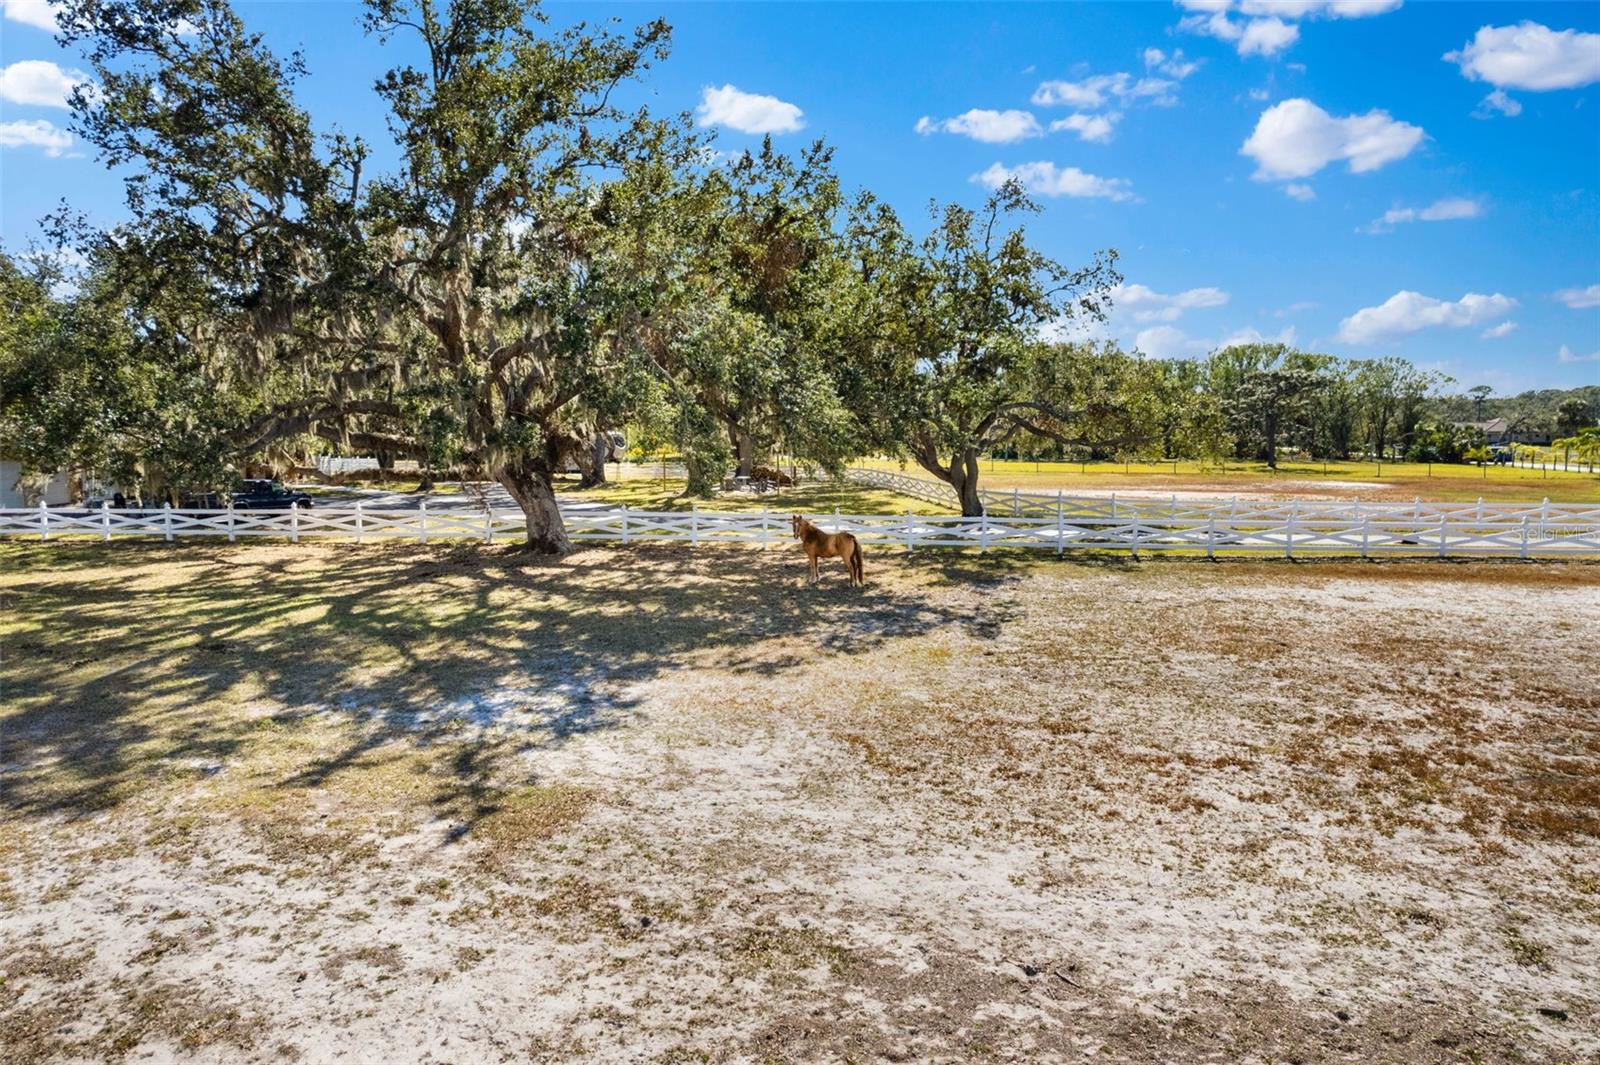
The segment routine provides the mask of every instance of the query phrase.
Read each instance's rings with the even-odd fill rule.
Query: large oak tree
[[[875,425],[875,444],[905,454],[956,492],[964,516],[984,513],[978,486],[980,455],[1024,437],[1081,447],[1129,438],[1137,429],[1125,413],[1101,403],[1098,391],[1073,374],[1074,354],[1069,347],[1044,342],[1043,330],[1103,318],[1111,288],[1119,281],[1113,252],[1101,252],[1085,267],[1069,269],[1033,248],[1017,218],[1036,209],[1019,185],[1010,182],[994,192],[979,210],[949,204],[937,213],[930,233],[914,241],[891,209],[865,196],[854,207],[848,234],[859,294],[856,305],[843,316],[853,324],[844,355],[850,366],[839,387],[865,422]]]
[[[421,62],[398,64],[378,81],[398,166],[371,175],[366,144],[318,129],[293,96],[302,61],[275,56],[222,0],[68,0],[62,18],[64,44],[84,43],[101,89],[75,98],[79,129],[111,165],[127,166],[130,221],[100,242],[148,318],[167,329],[167,343],[198,354],[217,385],[251,397],[253,415],[230,431],[244,453],[298,433],[475,469],[499,481],[523,508],[530,547],[557,552],[569,546],[553,491],[554,474],[591,440],[597,419],[622,415],[642,369],[635,339],[660,290],[661,249],[646,239],[651,201],[628,188],[630,170],[690,156],[695,147],[676,125],[614,103],[615,90],[665,53],[669,29],[657,20],[626,33],[580,25],[557,30],[521,0],[368,0],[364,27],[382,42],[403,36],[421,44]]]

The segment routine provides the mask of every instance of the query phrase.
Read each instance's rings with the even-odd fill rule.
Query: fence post
[[[427,502],[425,499],[420,503],[419,510],[420,514],[419,525],[419,542],[424,545],[428,543],[427,515]]]
[[[914,530],[911,511],[908,509],[905,513],[905,535],[906,549],[908,553],[914,553]]]
[[[1064,514],[1061,493],[1058,489],[1056,513],[1056,543],[1058,558],[1064,554]]]
[[[292,501],[290,514],[291,540],[292,543],[298,543],[299,539],[299,509],[297,501]]]
[[[1013,490],[1013,517],[1020,517],[1020,500],[1019,489],[1014,487]]]
[[[484,515],[484,543],[493,543],[493,512],[486,504]],[[625,506],[624,508],[624,522],[625,520]]]
[[[227,510],[228,532],[228,539],[230,543],[236,542],[235,519],[234,504],[230,497]]]
[[[1541,505],[1540,515],[1539,538],[1543,540],[1548,538],[1548,532],[1547,527],[1549,508],[1549,500],[1546,496]]]
[[[989,529],[987,515],[987,509],[985,508],[979,519],[981,523],[980,528],[980,553],[986,553],[988,544]]]
[[[357,544],[364,543],[364,528],[362,507],[362,503],[358,500],[355,504],[356,538]]]
[[[1439,558],[1445,558],[1447,554],[1446,539],[1447,530],[1446,527],[1446,514],[1441,512],[1439,518]]]
[[[1368,558],[1368,547],[1370,531],[1370,516],[1362,519],[1362,557],[1364,560]]]
[[[1484,499],[1480,496],[1477,501],[1477,511],[1476,518],[1479,525],[1483,524],[1484,516]]]
[[[1520,558],[1527,559],[1529,555],[1529,540],[1528,517],[1526,514],[1522,517],[1521,526],[1521,539]]]
[[[1208,559],[1214,559],[1215,543],[1215,519],[1214,512],[1208,513],[1207,536],[1207,555]]]
[[[108,542],[111,538],[111,521],[110,516],[109,501],[103,501],[101,511],[103,535],[103,540]]]
[[[1140,535],[1140,517],[1139,512],[1136,508],[1131,527],[1131,557],[1137,561]]]
[[[166,542],[172,542],[173,538],[171,523],[171,506],[170,500],[163,503],[163,522],[164,538]]]
[[[1294,528],[1298,510],[1298,502],[1291,505],[1291,512],[1286,523],[1285,558],[1293,559],[1293,542]]]
[[[629,544],[631,535],[628,517],[628,508],[626,504],[621,507],[622,517],[622,541],[624,545]]]
[[[48,540],[48,507],[46,502],[42,498],[39,506],[40,514],[40,534],[42,540]]]
[[[1118,520],[1118,509],[1115,491],[1111,495],[1110,505],[1111,503],[1111,518],[1114,523]]]
[[[691,541],[692,545],[697,545],[699,541],[698,526],[698,504],[693,502],[691,516]]]

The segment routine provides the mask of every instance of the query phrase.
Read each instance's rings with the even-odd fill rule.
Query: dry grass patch
[[[879,553],[865,591],[807,587],[797,553],[653,545],[537,561],[495,547],[0,544],[1,616],[0,1034],[8,1062],[151,1056],[174,1061],[489,1057],[507,1048],[565,1060],[1248,1060],[1581,1060],[1600,1052],[1600,1001],[1589,960],[1600,937],[1600,699],[1587,653],[1600,639],[1600,565],[1222,562]]]

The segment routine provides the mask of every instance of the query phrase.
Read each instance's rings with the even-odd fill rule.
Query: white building
[[[65,473],[54,474],[44,485],[42,495],[38,495],[38,486],[33,486],[29,493],[24,494],[22,482],[24,470],[20,462],[6,458],[0,460],[0,508],[15,508],[27,506],[37,506],[41,501],[49,505],[63,505],[71,502],[69,479]]]

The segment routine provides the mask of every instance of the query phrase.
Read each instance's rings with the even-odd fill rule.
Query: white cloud
[[[1236,22],[1228,18],[1224,12],[1219,11],[1208,15],[1191,15],[1181,20],[1179,26],[1181,30],[1208,36],[1233,44],[1240,56],[1260,55],[1269,58],[1296,42],[1299,36],[1298,26],[1274,17]]]
[[[1134,322],[1171,322],[1179,318],[1185,310],[1216,307],[1227,304],[1231,294],[1217,287],[1199,287],[1172,294],[1163,294],[1141,284],[1124,284],[1116,285],[1109,295],[1114,315],[1131,317]]]
[[[1316,194],[1314,188],[1308,184],[1290,182],[1283,187],[1283,191],[1291,198],[1301,202],[1310,202],[1316,200]]]
[[[1293,325],[1289,325],[1275,335],[1264,334],[1254,327],[1249,327],[1235,332],[1214,346],[1218,349],[1225,349],[1234,345],[1267,343],[1294,344],[1297,332]]]
[[[1473,113],[1474,118],[1492,118],[1496,113],[1510,117],[1518,116],[1523,110],[1521,103],[1510,97],[1503,89],[1496,89],[1485,96]]]
[[[1575,30],[1555,31],[1538,23],[1524,21],[1515,26],[1481,27],[1472,41],[1459,50],[1446,53],[1443,59],[1457,63],[1466,78],[1488,82],[1496,87],[1540,91],[1573,88],[1600,81],[1600,34],[1579,32]]]
[[[1241,13],[1249,15],[1275,15],[1281,18],[1297,19],[1306,18],[1361,18],[1383,14],[1402,7],[1402,0],[1242,0],[1238,7]]]
[[[1372,233],[1385,233],[1397,225],[1420,221],[1429,222],[1466,219],[1482,217],[1484,207],[1477,201],[1464,198],[1448,198],[1439,200],[1423,208],[1391,208],[1379,219],[1357,231]]]
[[[1020,110],[1004,110],[972,109],[960,115],[944,120],[935,120],[925,116],[917,122],[915,129],[920,135],[941,132],[962,135],[983,143],[1010,143],[1042,135],[1043,131],[1033,114]]]
[[[1175,358],[1198,355],[1236,345],[1258,343],[1279,343],[1290,345],[1295,343],[1297,332],[1294,326],[1287,326],[1276,334],[1264,334],[1253,326],[1238,330],[1219,340],[1191,337],[1179,328],[1169,325],[1158,325],[1138,332],[1134,340],[1134,347],[1145,354],[1157,358]]]
[[[40,147],[48,157],[61,157],[74,144],[71,133],[43,120],[0,122],[0,147],[9,148],[23,146]]]
[[[1509,335],[1518,328],[1518,322],[1508,320],[1502,322],[1483,331],[1480,335],[1482,339],[1498,339]]]
[[[44,0],[0,0],[6,19],[35,27],[53,33],[57,32],[56,15],[58,4]]]
[[[1007,167],[997,162],[970,179],[991,188],[996,188],[1013,178],[1021,182],[1028,191],[1044,197],[1104,198],[1119,202],[1135,200],[1129,180],[1120,178],[1103,178],[1083,171],[1075,167],[1059,167],[1050,161],[1035,161]]]
[[[16,104],[63,108],[68,107],[70,94],[75,86],[89,82],[89,76],[80,71],[64,69],[53,62],[38,60],[23,60],[0,69],[0,99]]]
[[[1369,172],[1408,155],[1422,140],[1425,132],[1419,127],[1391,118],[1387,112],[1375,109],[1365,114],[1336,118],[1304,97],[1282,101],[1262,113],[1254,130],[1240,150],[1258,162],[1257,180],[1309,177],[1333,161],[1345,160],[1351,173]]]
[[[1600,284],[1595,284],[1582,288],[1575,287],[1557,291],[1554,296],[1571,309],[1584,309],[1600,307]]]
[[[1186,79],[1199,69],[1200,62],[1187,60],[1182,49],[1176,49],[1169,55],[1158,48],[1150,47],[1142,53],[1143,61],[1147,69],[1155,69],[1178,80]]]
[[[1136,79],[1126,71],[1113,74],[1096,75],[1077,81],[1051,80],[1040,83],[1030,99],[1037,106],[1068,106],[1084,110],[1098,110],[1113,100],[1123,104],[1138,100],[1148,100],[1158,103],[1172,103],[1171,91],[1176,83],[1166,79],[1146,77]]]
[[[1400,291],[1380,305],[1361,309],[1341,321],[1337,337],[1342,341],[1359,344],[1372,344],[1392,339],[1432,327],[1463,327],[1480,325],[1504,315],[1518,305],[1516,300],[1499,293],[1488,295],[1469,293],[1457,301],[1440,300],[1412,291]]]
[[[62,7],[60,0],[0,0],[5,19],[32,26],[53,34],[58,31],[57,17]],[[198,26],[186,18],[180,18],[170,27],[180,36],[192,36],[198,32]]]
[[[699,126],[721,125],[746,133],[785,133],[798,131],[804,127],[803,112],[799,107],[769,95],[746,93],[728,83],[720,88],[705,87],[696,114]]]
[[[1243,27],[1226,16],[1227,5],[1215,9],[1205,8],[1197,9],[1200,13],[1184,17],[1179,24],[1179,30],[1209,36],[1228,42],[1236,42],[1243,36]]]
[[[1236,3],[1232,0],[1178,0],[1179,6],[1194,13],[1181,18],[1178,28],[1183,31],[1210,36],[1234,44],[1240,56],[1256,55],[1273,56],[1293,44],[1299,38],[1299,28],[1294,20],[1315,19],[1361,18],[1385,13],[1401,6],[1401,0],[1242,0]],[[1230,12],[1243,16],[1243,22],[1229,18]]]
[[[1298,40],[1299,30],[1297,26],[1274,18],[1250,20],[1238,39],[1236,47],[1240,56],[1260,55],[1269,57],[1290,46]]]
[[[1069,131],[1076,132],[1081,140],[1091,142],[1104,142],[1110,140],[1115,125],[1122,117],[1121,112],[1112,112],[1102,115],[1093,115],[1077,112],[1065,118],[1054,121],[1049,126],[1051,132]]]
[[[1567,345],[1561,345],[1558,354],[1558,361],[1564,364],[1595,361],[1600,363],[1600,350],[1584,355],[1573,352]]]
[[[1135,338],[1134,346],[1137,350],[1156,358],[1174,358],[1189,354],[1198,354],[1204,350],[1204,342],[1192,340],[1181,329],[1168,325],[1161,325],[1140,331]]]

